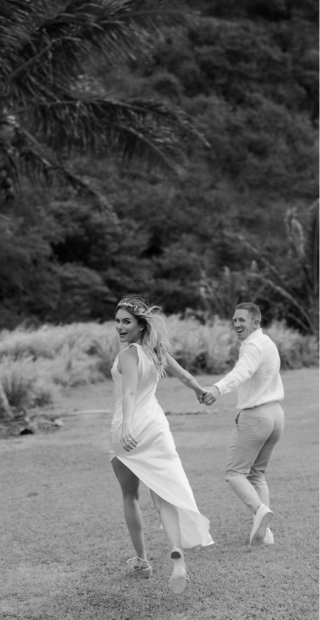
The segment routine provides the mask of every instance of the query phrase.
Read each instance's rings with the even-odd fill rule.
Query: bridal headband
[[[118,305],[118,308],[124,306],[132,308],[134,311],[140,314],[142,314],[146,312],[146,310],[137,305],[130,302],[123,301],[123,302],[120,301]]]

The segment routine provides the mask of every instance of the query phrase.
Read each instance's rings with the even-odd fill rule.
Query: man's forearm
[[[236,373],[232,371],[222,379],[215,384],[214,385],[219,392],[219,394],[224,394],[230,392],[234,390],[242,383],[247,379]]]
[[[252,350],[249,355],[247,353],[242,356],[236,364],[233,370],[228,373],[228,374],[215,384],[221,395],[232,391],[238,388],[241,384],[250,379],[259,366],[260,362],[260,356],[257,350]]]

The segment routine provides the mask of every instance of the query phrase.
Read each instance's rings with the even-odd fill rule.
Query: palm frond
[[[172,10],[170,0],[118,0],[89,2],[84,0],[72,0],[63,8],[53,9],[55,2],[41,2],[43,9],[39,11],[39,1],[35,3],[36,12],[30,2],[16,2],[21,8],[15,22],[13,16],[6,16],[4,11],[2,21],[4,30],[7,22],[10,30],[10,36],[5,45],[3,59],[0,63],[0,79],[3,83],[3,92],[11,99],[21,101],[23,94],[25,102],[32,98],[40,99],[50,92],[54,97],[56,82],[67,84],[81,72],[81,62],[97,54],[103,56],[108,64],[128,57],[141,41],[141,35],[147,29],[157,28],[163,22],[183,17],[183,11]],[[4,5],[8,8],[8,0],[4,0]]]
[[[39,15],[43,13],[45,3],[41,0],[35,0],[31,3],[24,0],[2,0],[0,4],[0,35],[1,47],[0,70],[0,78],[3,79],[9,76],[15,63],[18,67],[21,63],[20,50],[30,41],[30,34],[34,29],[34,24],[38,22]]]
[[[4,34],[3,54],[0,60],[0,98],[3,103],[3,114],[17,119],[18,126],[27,128],[29,137],[21,152],[25,170],[36,171],[38,165],[43,177],[50,168],[47,159],[31,141],[33,135],[39,143],[43,141],[57,152],[63,155],[72,150],[86,152],[89,148],[97,155],[105,155],[113,151],[128,160],[137,158],[166,170],[177,170],[184,148],[191,136],[209,146],[202,135],[195,129],[186,114],[161,102],[150,100],[119,101],[108,96],[104,89],[85,94],[80,78],[84,76],[84,64],[96,55],[105,59],[107,65],[124,57],[141,47],[147,32],[158,28],[160,24],[183,18],[183,11],[173,8],[172,0],[96,0],[92,2],[85,0],[3,0],[0,7],[0,34]]]
[[[317,328],[314,322],[312,317],[308,311],[308,307],[303,303],[303,301],[294,296],[286,289],[278,285],[264,274],[262,273],[250,273],[250,277],[253,279],[257,279],[263,282],[266,288],[269,288],[284,298],[290,301],[293,306],[299,310],[300,314],[304,317],[305,321],[303,324],[305,329],[310,330],[314,333],[317,333]]]
[[[12,229],[13,227],[11,218],[6,215],[0,213],[0,232],[4,233],[8,236],[12,236]]]
[[[205,139],[194,129],[190,120],[182,110],[172,108],[164,103],[153,100],[137,100],[123,101],[111,98],[71,98],[67,100],[41,103],[21,112],[21,121],[24,114],[28,114],[28,120],[32,119],[31,128],[51,146],[58,151],[70,150],[85,151],[90,149],[97,155],[105,155],[113,151],[128,159],[138,157],[159,165],[166,169],[174,169],[174,161],[179,161],[183,141],[196,137],[207,145]]]
[[[278,268],[271,263],[262,253],[259,249],[250,243],[242,234],[225,231],[225,236],[231,239],[240,241],[243,246],[247,249],[249,253],[256,257],[257,261],[263,265],[266,269],[267,273],[269,273],[279,282],[280,286],[289,291],[289,287],[287,283],[284,279]],[[295,292],[291,290],[290,292],[293,296]]]
[[[18,125],[16,125],[14,144],[14,152],[10,156],[15,158],[15,164],[17,169],[25,173],[31,178],[42,178],[49,183],[53,176],[57,176],[66,181],[82,194],[92,200],[94,205],[105,212],[109,212],[112,218],[116,219],[111,204],[98,188],[93,186],[93,182],[86,177],[80,177],[61,163],[56,161],[52,156],[46,153],[42,145],[26,130]]]

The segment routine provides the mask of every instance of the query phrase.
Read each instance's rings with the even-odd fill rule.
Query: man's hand
[[[199,393],[198,391],[197,398],[200,404],[204,404],[204,397],[207,393],[207,389],[203,387]]]
[[[208,406],[212,405],[220,394],[219,390],[214,384],[212,387],[204,388],[205,392],[202,397],[202,401],[201,402]]]

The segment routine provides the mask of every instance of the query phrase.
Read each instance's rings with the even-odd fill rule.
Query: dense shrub
[[[26,356],[22,356],[16,360],[6,356],[2,356],[0,366],[0,381],[10,406],[18,411],[28,407],[43,406],[53,402],[57,397],[58,393],[50,376],[46,371],[30,357]]]
[[[110,370],[119,348],[118,340],[113,322],[107,322],[103,324],[91,323],[77,323],[66,326],[46,326],[31,331],[21,327],[11,332],[7,331],[0,333],[0,380],[10,405],[18,410],[25,407],[42,406],[56,399],[61,388],[100,382],[110,378]],[[173,348],[173,355],[183,367],[195,374],[200,373],[219,374],[229,372],[238,358],[238,344],[230,322],[218,319],[203,325],[193,318],[183,319],[176,315],[171,315],[167,321]],[[280,323],[274,323],[265,330],[278,346],[283,370],[318,365],[318,344],[316,338],[302,335]]]

